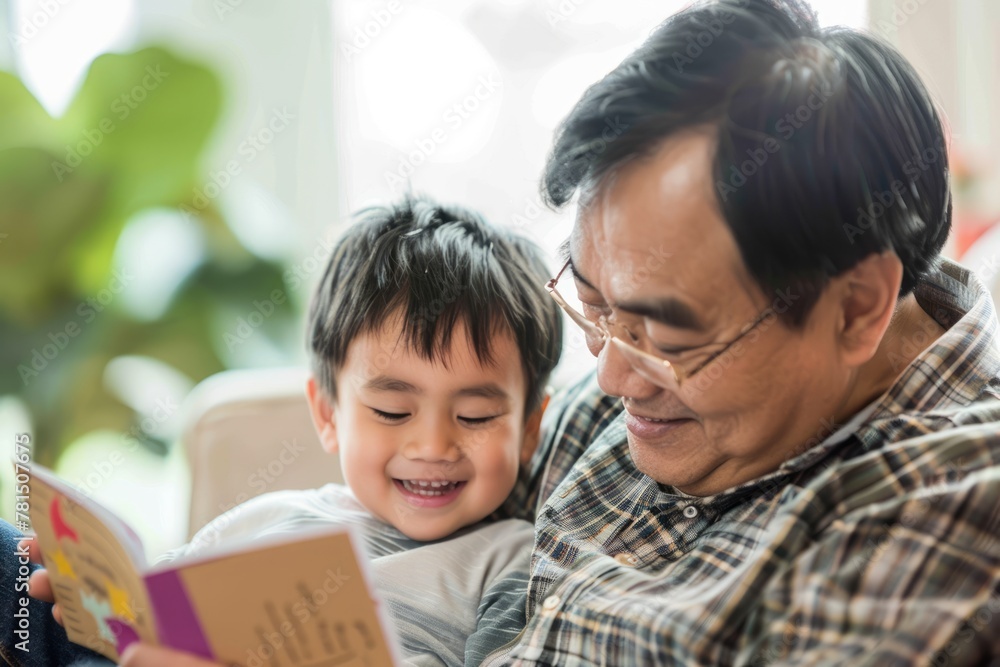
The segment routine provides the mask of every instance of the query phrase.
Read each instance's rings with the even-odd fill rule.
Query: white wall
[[[1000,215],[1000,128],[996,119],[1000,104],[1000,48],[997,38],[1000,33],[1000,2],[992,0],[870,0],[869,12],[873,30],[897,46],[919,71],[943,110],[953,138],[954,148],[976,169],[982,171],[982,180],[962,203],[981,215]]]
[[[244,214],[265,209],[272,220],[252,221],[258,233],[275,244],[289,245],[292,255],[305,256],[313,251],[317,237],[323,235],[342,213],[338,205],[338,178],[334,126],[338,115],[334,107],[331,8],[329,2],[314,0],[283,3],[261,0],[140,0],[137,4],[139,43],[159,42],[202,57],[219,69],[226,84],[227,107],[224,122],[205,164],[209,172],[219,170],[231,159],[241,160],[242,171],[227,194],[232,206],[248,200],[257,204]],[[295,117],[288,128],[249,161],[237,151],[242,141],[263,128],[279,109],[288,109]],[[272,194],[277,201],[266,200]]]

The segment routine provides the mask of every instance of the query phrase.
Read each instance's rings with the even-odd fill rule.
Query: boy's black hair
[[[393,317],[402,316],[402,341],[425,359],[440,359],[450,346],[452,333],[457,323],[464,323],[477,358],[484,364],[510,363],[493,355],[492,337],[508,331],[519,349],[527,386],[526,415],[540,405],[548,378],[560,358],[562,347],[562,318],[560,310],[542,286],[550,276],[541,251],[534,243],[486,222],[479,214],[464,208],[439,205],[426,197],[410,197],[394,205],[362,210],[334,248],[309,308],[308,333],[312,372],[329,398],[336,399],[335,373],[344,365],[350,343],[362,335],[378,332]]]
[[[545,170],[542,193],[552,206],[562,206],[579,191],[584,204],[620,166],[653,153],[667,137],[694,126],[709,125],[718,133],[711,180],[718,206],[752,276],[765,293],[786,289],[801,296],[782,317],[791,326],[801,326],[830,278],[846,271],[871,254],[893,249],[904,267],[900,296],[910,293],[933,265],[950,231],[952,211],[944,133],[939,115],[916,71],[895,48],[867,33],[839,27],[821,29],[811,8],[798,0],[721,0],[696,4],[669,19],[607,76],[589,88],[561,125]]]

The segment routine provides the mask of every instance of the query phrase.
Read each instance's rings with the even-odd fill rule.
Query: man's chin
[[[629,430],[627,434],[630,455],[634,464],[638,470],[660,484],[668,486],[685,486],[691,482],[693,477],[697,478],[698,462],[704,451],[703,442],[693,430],[697,423],[692,420],[690,424],[680,425],[662,437],[651,439],[640,436]]]

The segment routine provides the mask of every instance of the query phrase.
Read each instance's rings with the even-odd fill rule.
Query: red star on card
[[[50,506],[50,518],[57,542],[61,537],[65,536],[69,538],[74,542],[78,542],[78,537],[75,531],[67,525],[62,517],[61,509],[59,503],[60,497],[56,496],[53,500]]]

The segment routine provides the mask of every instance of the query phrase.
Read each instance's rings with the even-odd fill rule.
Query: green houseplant
[[[204,65],[182,59],[164,48],[150,47],[131,53],[102,55],[93,62],[75,98],[60,118],[51,117],[14,73],[0,72],[0,303],[0,353],[5,371],[0,377],[0,394],[20,397],[32,418],[36,460],[51,465],[69,442],[98,428],[136,433],[151,446],[163,450],[169,441],[134,427],[144,418],[106,389],[103,379],[108,361],[126,354],[157,359],[195,382],[226,367],[218,324],[219,311],[242,306],[282,285],[281,266],[253,255],[239,242],[213,202],[193,201],[205,180],[201,157],[222,112],[222,84],[215,73]],[[181,211],[196,224],[203,244],[202,260],[173,292],[167,310],[152,321],[134,316],[115,295],[128,288],[129,277],[113,264],[119,238],[133,216],[152,209]],[[295,314],[286,308],[269,319],[264,329],[285,327]]]

